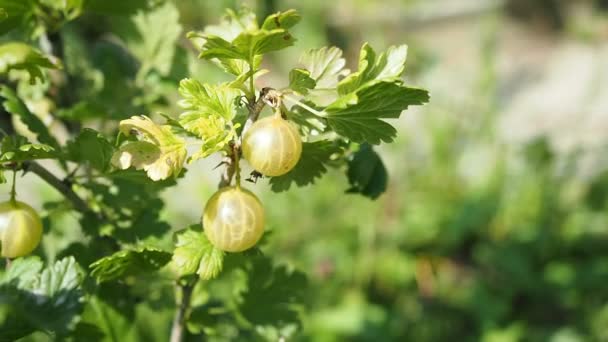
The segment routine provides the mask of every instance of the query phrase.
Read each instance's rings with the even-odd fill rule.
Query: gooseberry
[[[280,176],[290,171],[298,162],[300,158],[302,150],[302,142],[297,128],[279,115],[274,115],[262,119],[254,123],[244,135],[242,145],[243,156],[255,170],[266,176]]]
[[[42,234],[42,223],[40,217],[32,207],[25,203],[18,201],[9,201],[0,203],[0,226],[1,256],[9,258],[14,258],[24,256],[30,253],[37,247],[40,242]]]
[[[203,218],[203,225],[205,233],[210,242],[217,248],[229,252],[239,252],[250,248],[256,244],[263,234],[265,216],[263,206],[257,197],[251,192],[238,186],[232,186],[223,188],[216,192],[208,201],[204,209]]]

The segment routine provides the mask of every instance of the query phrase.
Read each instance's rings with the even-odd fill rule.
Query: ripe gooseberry
[[[30,253],[37,247],[40,242],[42,234],[42,223],[40,217],[32,207],[25,203],[17,201],[0,202],[0,228],[1,256],[9,258],[14,258],[24,256]]]
[[[232,186],[223,188],[216,192],[208,201],[204,209],[203,218],[203,225],[205,233],[210,242],[217,248],[229,252],[239,252],[250,248],[256,244],[263,234],[265,216],[263,206],[257,197],[251,192],[238,186]]]
[[[262,119],[254,123],[246,133],[243,138],[242,149],[244,157],[255,170],[267,176],[280,176],[290,171],[299,161],[302,151],[302,142],[298,131],[295,126],[283,118],[279,115],[274,115]]]

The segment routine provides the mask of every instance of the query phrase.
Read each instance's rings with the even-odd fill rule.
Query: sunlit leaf
[[[370,82],[356,91],[340,98],[328,106],[325,110],[327,114],[326,118],[329,125],[335,132],[356,142],[367,142],[371,144],[378,144],[382,141],[391,142],[396,135],[396,129],[381,119],[390,118],[398,118],[403,110],[407,109],[411,105],[418,105],[428,102],[429,96],[427,91],[422,89],[406,87],[394,80],[392,81],[376,81]]]
[[[177,233],[176,238],[175,249],[172,260],[172,268],[181,276],[193,274],[197,274],[203,279],[211,279],[216,277],[222,270],[224,253],[211,244],[202,230],[200,225],[194,225]]]
[[[390,47],[384,52],[379,55],[366,43],[361,47],[358,70],[340,81],[338,85],[338,91],[341,96],[355,91],[369,82],[381,80],[387,80],[398,79],[403,72],[407,56],[407,45],[395,46]]]
[[[299,187],[311,184],[324,173],[327,171],[326,163],[330,161],[330,157],[334,154],[340,152],[340,147],[329,141],[320,141],[311,143],[303,143],[302,148],[302,154],[298,163],[291,171],[284,175],[277,177],[272,177],[270,180],[271,189],[276,192],[280,192],[288,190],[294,182]]]
[[[112,255],[100,259],[89,266],[91,270],[91,275],[96,278],[98,283],[109,281],[129,276],[153,272],[161,268],[171,260],[171,253],[166,252],[159,249],[147,247],[134,250],[125,250],[117,252]]]
[[[144,169],[152,180],[156,181],[165,179],[172,175],[177,176],[181,170],[185,161],[187,153],[186,148],[185,141],[181,138],[173,134],[169,125],[157,125],[150,118],[143,116],[135,116],[130,119],[124,120],[120,122],[120,129],[123,134],[127,135],[135,135],[139,141],[134,142],[130,141],[120,147],[118,151],[114,153],[112,160],[112,164],[121,169],[126,169],[132,166],[138,169]]]

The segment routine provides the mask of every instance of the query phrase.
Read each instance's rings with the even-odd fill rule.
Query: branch
[[[186,314],[189,308],[192,294],[194,288],[199,278],[197,276],[193,281],[187,284],[178,284],[178,289],[181,289],[181,301],[174,317],[171,333],[170,342],[181,342],[183,339],[186,316]]]
[[[280,105],[280,93],[272,88],[263,88],[260,92],[259,97],[250,99],[247,105],[249,112],[247,120],[239,137],[235,143],[231,143],[229,155],[224,159],[220,165],[226,165],[218,186],[220,188],[230,185],[231,182],[237,169],[238,158],[240,158],[240,147],[243,136],[258,118],[265,105],[275,108]],[[170,342],[181,342],[183,339],[186,316],[190,307],[192,293],[195,286],[199,279],[197,276],[194,280],[186,284],[176,283],[177,290],[181,292],[181,299],[178,304],[179,306],[175,314],[172,325]]]
[[[72,203],[75,209],[84,213],[93,213],[97,215],[87,204],[87,203],[74,192],[69,184],[55,176],[46,169],[36,162],[31,161],[24,163],[23,170],[27,172],[31,172],[35,174],[51,186],[53,187]]]
[[[261,112],[266,104],[274,108],[279,103],[280,95],[274,88],[264,87],[260,92],[260,96],[256,101],[255,99],[250,103],[248,104],[249,114],[241,132],[239,143],[239,150],[242,138],[249,129],[253,124],[258,119]]]

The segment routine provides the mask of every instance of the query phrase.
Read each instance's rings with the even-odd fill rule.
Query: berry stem
[[[14,168],[13,170],[12,185],[10,195],[10,202],[14,205],[16,205],[16,176],[17,172]]]

